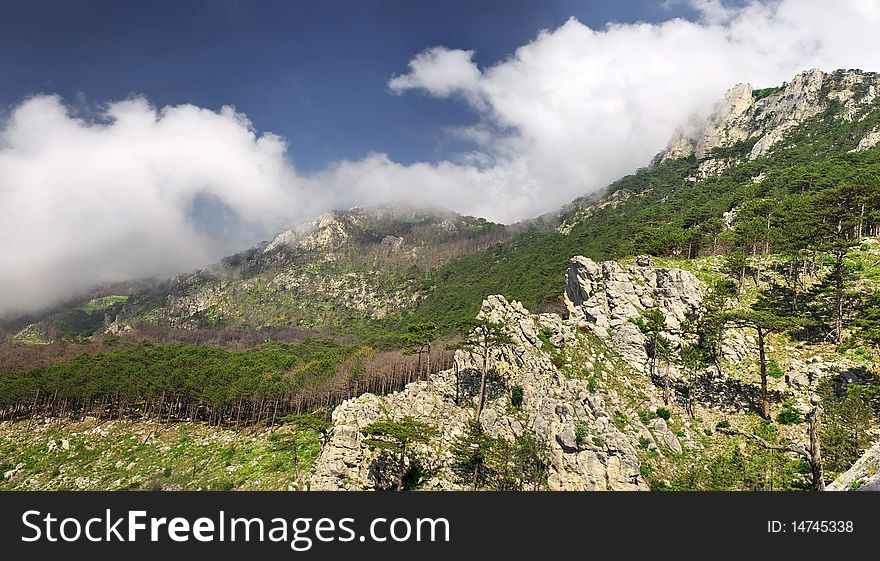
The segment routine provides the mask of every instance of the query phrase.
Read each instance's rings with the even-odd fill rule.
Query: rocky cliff
[[[493,375],[488,399],[480,421],[486,433],[512,441],[527,431],[544,442],[548,469],[547,488],[558,490],[646,490],[636,446],[661,454],[664,449],[676,455],[695,445],[684,428],[676,435],[662,418],[640,420],[623,414],[623,393],[638,392],[641,405],[661,404],[643,370],[647,359],[645,338],[630,320],[647,308],[658,308],[666,319],[670,337],[676,337],[686,316],[700,309],[703,286],[690,272],[653,266],[646,262],[626,268],[614,262],[596,263],[584,257],[572,258],[565,291],[571,317],[564,319],[556,314],[532,315],[519,304],[494,295],[485,300],[479,317],[504,324],[513,342],[492,352]],[[333,412],[333,431],[315,466],[311,482],[311,489],[373,489],[383,481],[381,456],[367,446],[360,429],[384,418],[399,420],[409,417],[440,428],[439,435],[420,452],[436,461],[434,475],[425,487],[432,489],[459,489],[450,468],[452,442],[461,435],[473,418],[480,370],[480,362],[465,352],[457,350],[454,369],[434,374],[429,380],[410,384],[404,391],[382,397],[369,394],[345,402]],[[509,394],[512,387],[523,388],[522,406],[514,408]]]
[[[865,117],[880,94],[880,75],[855,71],[839,71],[829,74],[814,69],[800,73],[783,86],[756,91],[749,84],[740,84],[729,90],[707,119],[696,127],[680,128],[659,157],[660,161],[693,155],[701,161],[700,172],[702,176],[713,174],[733,165],[728,156],[717,153],[717,149],[731,148],[740,143],[751,143],[746,153],[749,161],[768,155],[774,147],[782,141],[791,129],[831,109],[836,118],[848,121],[857,121]],[[868,134],[860,147],[865,150],[877,142]]]
[[[647,362],[647,339],[630,319],[639,317],[644,310],[656,308],[662,312],[666,326],[666,336],[675,343],[680,342],[681,328],[686,319],[700,310],[705,288],[693,274],[680,269],[650,267],[650,258],[640,257],[635,266],[625,268],[613,261],[598,263],[588,258],[579,256],[571,259],[567,276],[565,299],[571,320],[586,326],[601,338],[609,341],[614,349],[636,370],[642,370]]]
[[[646,490],[647,486],[640,475],[638,458],[627,436],[614,425],[611,412],[602,395],[592,391],[585,380],[567,379],[552,362],[538,333],[540,329],[551,330],[559,343],[576,338],[574,332],[555,314],[532,315],[516,302],[509,302],[500,296],[491,296],[485,300],[480,316],[491,320],[504,322],[514,344],[494,350],[493,362],[495,369],[490,395],[479,421],[488,434],[512,440],[527,431],[544,441],[548,468],[547,487],[552,490]],[[477,364],[466,352],[458,351],[455,358],[457,368],[438,373],[427,381],[412,383],[403,391],[384,397],[368,394],[343,403],[333,413],[334,429],[316,464],[311,482],[311,490],[374,489],[382,480],[380,456],[366,446],[360,428],[386,417],[399,420],[409,416],[440,428],[439,436],[422,452],[436,462],[436,473],[425,487],[429,489],[458,489],[449,467],[451,442],[462,434],[474,414],[474,404],[477,397],[475,378],[479,377]],[[512,407],[507,389],[514,386],[523,388],[522,407]],[[577,427],[588,427],[591,439],[577,438]]]

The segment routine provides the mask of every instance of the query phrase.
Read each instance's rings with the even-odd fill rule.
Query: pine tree
[[[487,380],[492,366],[491,361],[493,351],[501,346],[511,344],[513,339],[507,333],[505,324],[501,322],[494,322],[484,319],[477,319],[459,322],[458,326],[464,338],[463,341],[452,347],[478,355],[482,361],[479,395],[475,415],[475,420],[479,421],[485,400]]]
[[[668,366],[671,356],[671,343],[663,334],[667,327],[664,315],[659,308],[653,308],[644,311],[641,316],[631,320],[648,339],[649,373],[652,379],[657,375],[658,363]],[[664,405],[669,405],[670,398],[669,375],[667,371],[663,377],[664,397]]]
[[[407,463],[411,469],[417,464],[418,459],[412,448],[413,444],[427,444],[433,436],[437,435],[437,429],[423,422],[417,421],[408,416],[401,421],[395,421],[391,419],[383,419],[370,424],[362,428],[361,432],[366,438],[365,443],[372,449],[381,450],[390,453],[395,464],[397,483],[396,490],[401,492],[405,489],[408,472]]]
[[[432,322],[425,322],[408,325],[406,333],[400,338],[407,352],[417,354],[418,358],[418,363],[417,367],[419,375],[422,373],[422,355],[427,353],[428,359],[428,370],[430,371],[431,346],[432,342],[436,336],[437,328],[436,324]]]

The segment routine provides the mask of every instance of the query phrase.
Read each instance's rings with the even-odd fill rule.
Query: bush
[[[716,429],[719,429],[730,428],[730,424],[729,421],[725,420],[720,420],[716,425]]]
[[[665,407],[661,407],[656,409],[656,416],[665,420],[669,420],[671,418],[671,414],[669,410]]]
[[[771,377],[777,379],[781,379],[784,374],[781,368],[778,363],[774,360],[769,360],[767,367],[767,374]]]
[[[792,403],[786,402],[783,406],[782,410],[777,417],[778,423],[785,425],[789,425],[802,423],[804,419],[801,413],[796,409]]]
[[[613,419],[614,423],[617,428],[622,430],[629,422],[628,416],[624,413],[618,410],[614,411]]]
[[[522,386],[515,386],[511,388],[511,392],[510,401],[512,406],[516,408],[520,408],[522,406],[524,393]]]
[[[581,448],[587,443],[587,439],[589,435],[589,429],[587,423],[582,421],[578,421],[575,426],[575,437],[577,446]]]

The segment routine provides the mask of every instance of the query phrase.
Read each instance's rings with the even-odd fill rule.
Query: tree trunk
[[[401,450],[399,459],[398,472],[398,480],[397,491],[399,492],[404,490],[405,471],[404,470],[405,464],[406,446],[404,445]]]
[[[758,326],[757,331],[759,351],[759,362],[761,382],[761,408],[762,416],[766,419],[770,420],[769,400],[768,396],[766,359],[764,339],[764,332],[762,328]]]
[[[814,491],[825,491],[824,477],[821,454],[820,436],[821,426],[821,418],[822,408],[818,404],[808,416],[809,426],[810,448],[810,458],[809,462],[811,467]]]
[[[668,406],[670,398],[670,386],[668,366],[667,366],[664,372],[664,405]]]
[[[835,343],[842,343],[843,319],[843,250],[838,250],[836,257],[836,273],[835,286]]]
[[[486,387],[486,382],[488,370],[488,348],[485,348],[483,355],[483,367],[481,377],[479,396],[475,417],[476,420],[479,421],[482,410],[484,404]]]
[[[864,221],[865,209],[865,205],[863,202],[860,207],[860,212],[857,232],[857,236],[860,241],[863,235]]]

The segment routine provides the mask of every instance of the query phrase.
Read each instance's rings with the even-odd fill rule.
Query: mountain
[[[349,331],[355,326],[375,322],[414,306],[426,293],[420,282],[424,275],[463,254],[476,252],[504,240],[508,235],[504,226],[437,208],[416,208],[405,205],[390,205],[370,209],[358,208],[326,213],[315,220],[278,234],[274,239],[259,246],[231,256],[194,273],[181,275],[127,295],[107,294],[108,300],[83,299],[31,323],[19,334],[45,338],[54,335],[89,335],[107,330],[115,333],[137,325],[150,324],[175,329],[254,328],[283,325],[315,330],[330,329]],[[91,321],[83,321],[83,309],[92,311]],[[105,305],[96,311],[96,303]],[[71,309],[79,310],[74,318]]]
[[[427,488],[678,489],[804,489],[841,477],[834,489],[864,481],[876,453],[845,474],[878,434],[880,315],[880,76],[855,70],[826,74],[813,69],[775,88],[733,87],[708,115],[681,127],[651,164],[595,193],[577,199],[553,214],[508,227],[444,210],[393,206],[332,212],[197,272],[118,293],[100,292],[30,322],[14,339],[35,342],[75,335],[84,356],[52,344],[40,346],[0,341],[12,367],[0,373],[0,419],[63,413],[134,419],[197,420],[215,427],[285,423],[291,437],[307,444],[294,486],[333,489]],[[823,476],[816,475],[808,433],[820,417]],[[11,456],[3,464],[20,482],[26,475]],[[224,342],[228,333],[238,337],[231,349]]]

